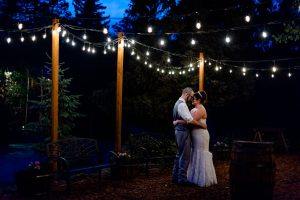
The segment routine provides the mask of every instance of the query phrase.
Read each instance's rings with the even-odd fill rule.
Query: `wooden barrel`
[[[234,200],[258,200],[271,200],[273,195],[273,190],[275,182],[275,163],[273,159],[273,143],[269,142],[236,141],[234,141],[232,148],[230,166],[230,185],[231,199]]]

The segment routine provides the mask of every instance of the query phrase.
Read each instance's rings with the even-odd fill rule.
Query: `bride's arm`
[[[204,123],[197,121],[194,119],[193,120],[189,122],[185,120],[177,120],[173,121],[173,124],[174,126],[178,124],[186,124],[184,125],[190,124],[194,125],[196,127],[200,128],[207,129],[207,125]]]

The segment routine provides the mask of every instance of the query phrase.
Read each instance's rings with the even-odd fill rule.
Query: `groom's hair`
[[[185,93],[189,94],[193,92],[193,89],[189,87],[187,87],[182,90],[182,94],[186,94]]]

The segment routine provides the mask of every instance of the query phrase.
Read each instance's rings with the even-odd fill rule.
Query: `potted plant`
[[[15,178],[17,189],[18,192],[23,195],[35,195],[44,194],[48,192],[50,188],[51,178],[50,170],[48,169],[50,168],[45,165],[41,165],[40,161],[36,161],[29,163],[28,167],[26,170],[20,171],[15,174]]]
[[[111,174],[114,179],[129,179],[133,178],[137,175],[138,171],[138,166],[135,158],[128,153],[126,152],[111,152],[112,154],[111,161],[112,165],[111,170]]]

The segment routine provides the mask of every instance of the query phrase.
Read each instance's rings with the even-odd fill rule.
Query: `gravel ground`
[[[0,200],[17,199],[23,200],[32,199],[40,199],[47,200],[60,199],[64,200],[85,199],[119,200],[132,199],[174,199],[178,200],[183,199],[220,200],[226,200],[230,199],[230,185],[229,172],[230,160],[214,160],[218,180],[218,184],[209,187],[203,188],[192,186],[178,186],[170,182],[171,168],[169,167],[162,169],[152,168],[148,176],[144,173],[141,173],[133,179],[127,180],[112,180],[109,175],[109,169],[103,173],[103,179],[98,183],[96,175],[81,175],[85,177],[77,177],[72,184],[72,189],[70,194],[65,193],[65,183],[62,181],[54,181],[51,187],[51,191],[47,194],[25,197],[20,195],[15,191],[2,191],[0,195]],[[300,159],[299,155],[293,154],[280,154],[273,156],[276,164],[275,186],[273,191],[273,200],[300,200]]]

